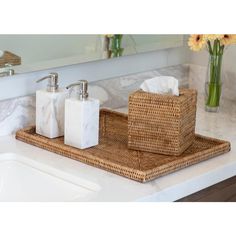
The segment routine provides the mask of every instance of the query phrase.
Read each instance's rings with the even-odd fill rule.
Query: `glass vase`
[[[207,74],[205,85],[205,110],[208,112],[218,112],[220,107],[220,101],[222,89],[222,64],[223,54],[218,54],[220,55],[210,55],[209,57],[209,61],[208,65]]]

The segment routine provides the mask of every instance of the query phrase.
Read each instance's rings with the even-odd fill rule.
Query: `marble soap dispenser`
[[[36,133],[49,138],[54,138],[59,137],[64,135],[64,115],[65,101],[67,94],[67,90],[59,88],[58,83],[58,73],[50,73],[49,75],[38,80],[37,83],[47,79],[48,81],[47,89],[40,90],[36,91]]]
[[[65,144],[81,149],[89,148],[98,144],[99,134],[99,100],[88,97],[88,82],[85,80],[81,80],[76,83],[70,85],[66,88],[68,89],[72,87],[79,86],[79,92],[76,97],[66,99],[65,104],[65,131],[64,140]]]

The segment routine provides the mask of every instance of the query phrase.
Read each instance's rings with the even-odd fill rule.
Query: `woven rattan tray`
[[[63,143],[63,137],[52,139],[46,138],[35,133],[35,127],[26,128],[21,130],[16,133],[16,139],[64,156],[80,161],[85,163],[120,175],[141,182],[146,182],[188,166],[192,165],[199,162],[230,151],[230,143],[226,141],[223,141],[206,137],[196,134],[194,142],[181,156],[169,156],[146,152],[131,150],[127,149],[127,142],[128,124],[127,115],[120,113],[107,110],[101,110],[100,115],[100,140],[98,146],[82,150],[68,146]]]

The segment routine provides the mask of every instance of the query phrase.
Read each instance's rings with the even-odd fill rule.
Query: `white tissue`
[[[178,80],[176,78],[169,76],[159,76],[151,79],[146,80],[141,84],[140,88],[144,91],[153,93],[164,94],[168,94],[172,95],[179,96]]]

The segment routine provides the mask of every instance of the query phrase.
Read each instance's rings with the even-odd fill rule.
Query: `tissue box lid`
[[[144,101],[142,102],[150,103],[154,101],[158,101],[167,104],[174,103],[172,104],[178,105],[183,103],[187,100],[185,99],[196,99],[197,91],[193,89],[181,89],[179,90],[180,94],[179,96],[175,96],[166,94],[158,94],[154,93],[146,92],[142,90],[135,91],[134,93],[130,94],[129,99],[137,100],[141,99]]]

